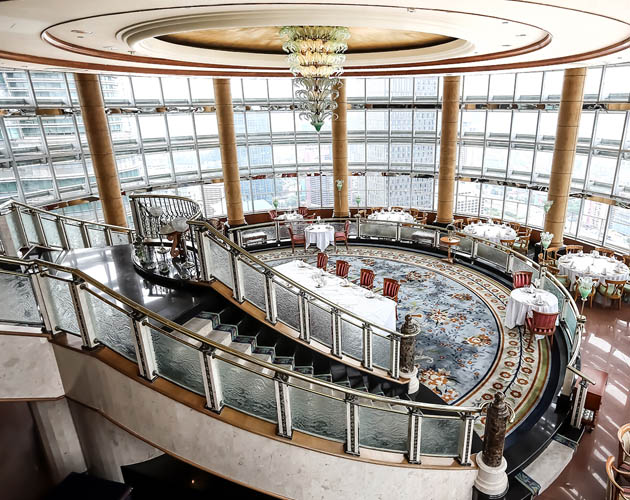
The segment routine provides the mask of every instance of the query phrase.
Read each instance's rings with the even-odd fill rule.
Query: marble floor
[[[616,433],[620,426],[630,421],[630,304],[623,303],[620,311],[594,302],[592,309],[584,309],[587,320],[582,346],[582,365],[608,372],[609,378],[598,419],[598,425],[592,433],[586,432],[573,459],[551,486],[537,498],[545,500],[594,500],[604,498],[606,485],[605,461],[609,455],[617,456],[618,450]]]

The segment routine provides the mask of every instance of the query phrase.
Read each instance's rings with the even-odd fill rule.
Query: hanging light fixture
[[[332,117],[337,106],[335,100],[338,95],[336,88],[343,70],[345,59],[344,53],[347,49],[347,40],[350,36],[349,28],[337,26],[285,26],[280,29],[280,36],[284,37],[283,49],[289,54],[288,59],[290,70],[296,77],[296,82],[300,89],[296,91],[300,111],[299,116],[309,121],[319,133],[325,119]]]

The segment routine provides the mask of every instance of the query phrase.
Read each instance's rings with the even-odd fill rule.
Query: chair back
[[[347,278],[348,276],[350,265],[347,261],[341,260],[337,260],[336,263],[336,275],[343,278]]]
[[[547,258],[550,260],[556,260],[557,258],[557,252],[561,249],[558,247],[551,247],[547,249]]]
[[[619,443],[619,454],[618,461],[619,465],[624,464],[630,465],[630,422],[621,426],[618,431],[617,435]]]
[[[493,223],[497,224],[501,224],[502,223],[502,219],[498,218],[492,218],[490,219]]]
[[[469,224],[477,223],[481,220],[477,217],[470,217],[466,218],[466,222],[467,226]]]
[[[452,224],[455,228],[460,229],[462,229],[464,223],[464,219],[455,219]]]
[[[372,289],[375,277],[375,274],[373,270],[362,268],[360,271],[360,286],[368,289]]]
[[[416,208],[410,208],[409,212],[414,218],[419,216],[420,215],[420,211]]]
[[[509,222],[508,225],[517,232],[520,230],[521,226],[521,224],[517,222]]]
[[[511,248],[512,248],[516,240],[512,239],[501,239],[500,241],[501,245]]]
[[[399,206],[392,206],[391,209],[393,211],[404,211],[404,208]]]
[[[605,280],[607,290],[609,290],[611,285],[613,286],[613,290],[607,294],[611,298],[615,298],[619,297],[620,299],[623,294],[625,285],[627,284],[627,280]]]
[[[350,224],[351,224],[350,220],[346,220],[344,226],[344,232],[346,236],[347,238],[349,234]]]
[[[390,278],[384,278],[383,289],[383,296],[388,297],[394,299],[397,303],[398,299],[398,293],[400,288],[400,284],[397,280]]]
[[[630,255],[624,255],[622,258],[623,261],[626,265],[630,266]]]
[[[604,255],[608,257],[614,257],[614,251],[603,247],[596,247],[595,249],[600,255]]]
[[[513,280],[513,288],[519,288],[531,285],[532,277],[533,273],[528,271],[517,271],[512,274]]]
[[[273,210],[269,210],[268,213],[271,219],[273,220],[278,217],[278,215],[277,211],[272,209]]]
[[[544,331],[555,330],[556,322],[559,313],[546,313],[532,310],[532,326],[535,331]]]
[[[297,210],[298,214],[299,214],[305,217],[309,215],[309,211],[307,207],[302,206],[297,208],[299,209]]]
[[[582,245],[566,245],[565,248],[567,254],[576,253],[577,253],[584,250]]]
[[[326,270],[327,269],[328,259],[328,255],[322,252],[321,252],[317,254],[317,268]]]
[[[630,494],[627,489],[621,486],[617,481],[617,477],[619,474],[619,470],[614,465],[614,456],[609,456],[606,462],[607,485],[606,500],[630,500]]]

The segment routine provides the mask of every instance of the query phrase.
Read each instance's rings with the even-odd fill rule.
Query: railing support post
[[[342,356],[342,334],[341,321],[338,308],[331,308],[331,317],[332,339],[332,354],[340,359]]]
[[[409,463],[414,464],[421,464],[421,437],[422,415],[420,411],[416,408],[412,408],[409,412],[408,444],[407,458]]]
[[[83,280],[75,278],[69,285],[70,295],[74,306],[82,342],[83,349],[93,349],[99,345],[95,335],[96,331],[93,321],[94,320],[91,315],[87,297],[88,292],[85,289],[85,284]]]
[[[298,295],[298,303],[300,323],[300,338],[305,342],[310,343],[311,338],[310,333],[310,328],[309,305],[308,300],[305,291],[300,291]]]
[[[357,217],[357,239],[361,239],[362,238],[361,231],[362,223],[361,221],[361,217]]]
[[[33,218],[35,229],[38,236],[39,243],[47,248],[49,246],[43,226],[40,213],[36,211],[32,211],[31,214]]]
[[[106,246],[113,246],[112,233],[111,229],[109,227],[105,227],[104,229],[104,233],[105,241]]]
[[[216,348],[209,346],[204,346],[199,352],[203,382],[206,399],[206,408],[216,413],[220,413],[224,404],[221,380],[217,367],[216,356]]]
[[[237,248],[230,247],[229,251],[230,255],[231,272],[233,280],[233,286],[232,293],[233,297],[237,302],[242,303],[244,299],[243,298],[243,289],[241,281],[241,275],[239,265],[239,252]]]
[[[281,240],[280,235],[280,225],[278,221],[276,219],[274,222],[274,225],[276,233],[276,244],[279,245],[280,245]]]
[[[277,323],[277,305],[276,298],[275,289],[273,281],[273,273],[268,269],[264,271],[265,281],[265,296],[266,318],[270,323],[275,324]]]
[[[396,223],[396,241],[399,242],[400,242],[401,234],[401,224],[397,222]]]
[[[201,279],[205,281],[209,281],[211,277],[209,271],[209,264],[207,260],[209,258],[207,254],[207,247],[205,244],[206,238],[204,238],[203,230],[200,227],[195,230],[195,237],[197,245],[198,253],[198,260],[200,264],[200,269]]]
[[[439,248],[440,246],[440,231],[436,231],[434,234],[434,239],[433,244],[435,248]]]
[[[471,459],[470,461],[473,435],[473,430],[475,418],[472,414],[466,414],[461,417],[461,423],[458,446],[458,460],[461,465],[466,466],[471,465]]]
[[[82,238],[84,245],[85,248],[90,248],[92,247],[89,233],[88,228],[86,223],[81,223],[79,227],[81,232]]]
[[[151,333],[151,329],[148,325],[147,317],[141,314],[134,314],[131,319],[134,344],[136,353],[136,357],[140,375],[147,380],[152,381],[157,377],[157,366]]]
[[[70,250],[70,246],[69,241],[65,227],[65,223],[64,225],[63,220],[64,219],[58,218],[56,220],[56,224],[62,248],[65,250]]]
[[[514,256],[512,252],[510,251],[506,260],[506,274],[511,275],[512,273],[514,260]]]
[[[363,338],[363,358],[362,363],[363,367],[369,370],[373,370],[373,346],[372,331],[371,327],[369,323],[364,323],[362,328]]]
[[[357,403],[357,397],[353,395],[347,395],[345,400],[346,406],[346,435],[345,452],[352,455],[359,456],[360,454],[359,441],[359,407]]]
[[[43,320],[44,330],[49,333],[54,335],[54,327],[51,315],[53,306],[48,295],[43,286],[42,281],[44,279],[41,275],[41,270],[36,264],[30,268],[30,278],[36,301],[38,305],[41,316]]]
[[[396,335],[390,335],[391,349],[390,370],[389,372],[392,378],[398,379],[400,375],[400,337]]]
[[[277,434],[282,437],[290,439],[292,438],[292,417],[289,393],[288,378],[287,374],[275,372],[274,383],[276,403],[278,421]]]
[[[478,253],[478,241],[475,239],[472,240],[471,256],[471,260],[474,261],[477,259]]]
[[[573,403],[570,423],[572,427],[576,428],[580,428],[582,420],[587,393],[587,387],[588,383],[585,379],[581,379],[576,389],[575,397]]]
[[[547,270],[546,267],[542,266],[540,268],[540,284],[539,288],[542,289],[544,289],[544,285],[545,283]]]

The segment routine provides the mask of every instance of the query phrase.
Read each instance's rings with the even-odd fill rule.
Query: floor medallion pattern
[[[527,416],[537,401],[547,380],[549,363],[549,348],[547,340],[538,342],[516,329],[507,330],[503,325],[509,290],[495,281],[471,268],[446,263],[439,258],[397,249],[358,246],[352,246],[349,251],[342,249],[329,253],[329,269],[333,269],[336,258],[342,258],[350,263],[350,279],[357,280],[361,268],[370,268],[376,273],[375,287],[380,289],[384,277],[393,277],[401,282],[398,310],[398,330],[407,314],[420,315],[421,334],[417,337],[415,361],[419,368],[419,380],[442,398],[446,403],[456,405],[480,405],[492,399],[495,392],[502,391],[515,412],[515,418],[508,428],[512,429]],[[282,249],[260,252],[256,256],[272,265],[278,265],[296,258],[304,259],[315,265],[316,253],[312,251]],[[476,422],[476,432],[483,433],[484,417]]]

